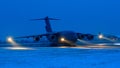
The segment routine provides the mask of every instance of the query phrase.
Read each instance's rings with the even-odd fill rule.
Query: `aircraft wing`
[[[33,35],[27,36],[15,37],[15,39],[22,38],[29,38],[40,37],[50,35],[48,34],[42,34],[38,35]]]
[[[39,37],[40,38],[44,36],[52,35],[58,33],[56,32],[52,33],[54,32],[50,33],[49,33],[36,35],[25,36],[15,37],[15,39],[24,38],[30,38]]]

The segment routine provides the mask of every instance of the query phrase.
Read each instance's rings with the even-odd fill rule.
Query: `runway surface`
[[[104,48],[98,47],[34,47],[28,48],[24,47],[18,48],[20,47],[1,47],[0,50],[0,68],[120,68],[120,48],[118,47],[108,47]]]

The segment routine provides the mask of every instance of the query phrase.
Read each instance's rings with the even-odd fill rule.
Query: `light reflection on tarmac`
[[[0,47],[0,68],[32,68],[117,68],[115,67],[119,66],[120,60],[120,51],[119,46],[115,46],[111,45],[110,46],[102,45],[81,45],[80,47],[80,45],[76,47],[44,47]],[[113,66],[110,66],[111,65]]]
[[[34,48],[22,47],[3,47],[4,49],[15,50],[34,50]]]
[[[2,47],[0,48],[11,50],[35,50],[41,48],[63,48],[76,49],[110,49],[114,48],[112,49],[118,48],[119,50],[120,46],[108,45],[110,46],[106,45],[77,45],[79,46],[71,47],[66,46],[54,47]]]

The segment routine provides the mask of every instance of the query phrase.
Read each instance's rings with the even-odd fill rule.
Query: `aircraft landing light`
[[[113,42],[115,42],[115,40],[108,38],[101,34],[99,35],[98,36],[99,39],[103,39]]]
[[[64,40],[65,42],[65,38],[62,37],[60,40],[63,42]]]
[[[8,42],[12,43],[13,41],[12,37],[8,37],[7,40]]]
[[[8,42],[14,46],[15,47],[19,47],[20,45],[14,41],[12,37],[8,37],[7,39],[7,43]]]
[[[100,39],[102,39],[104,37],[101,33],[98,37]]]

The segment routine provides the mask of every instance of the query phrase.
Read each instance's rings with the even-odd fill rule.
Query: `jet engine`
[[[49,35],[48,38],[48,40],[52,41],[52,42],[56,40],[56,35]]]
[[[94,38],[94,36],[90,34],[85,34],[86,38],[89,40],[93,40]]]
[[[80,39],[84,39],[85,37],[85,35],[80,33],[77,33],[78,38]]]
[[[41,39],[38,37],[34,37],[34,41],[39,41]]]

